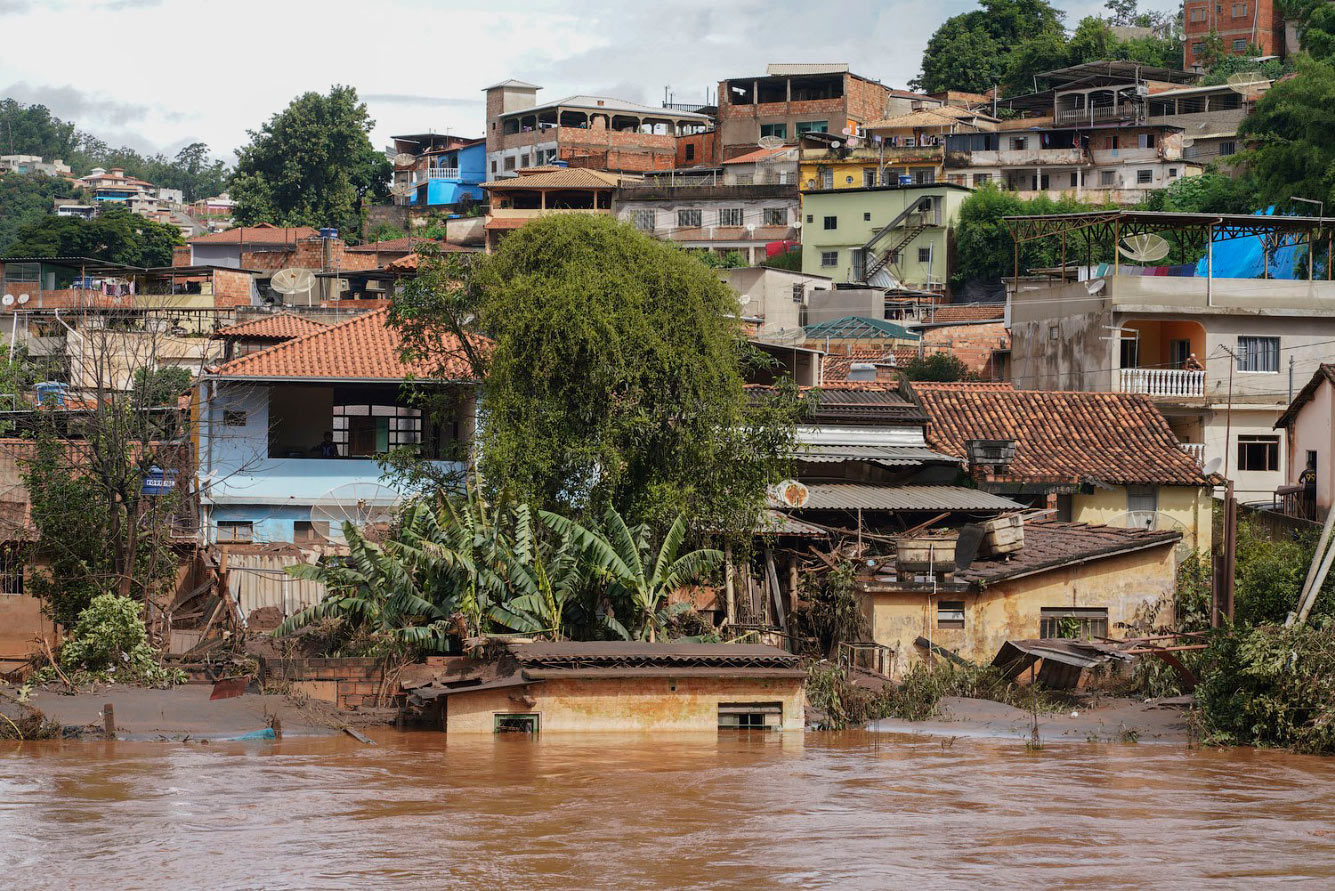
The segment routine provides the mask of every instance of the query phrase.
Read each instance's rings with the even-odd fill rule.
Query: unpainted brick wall
[[[952,353],[967,365],[970,370],[975,372],[985,379],[991,379],[995,376],[992,362],[994,350],[1010,348],[1010,337],[1003,323],[999,321],[995,323],[947,326],[923,329],[923,342],[929,353],[935,349]]]
[[[337,681],[337,705],[340,710],[375,705],[385,677],[385,665],[381,660],[372,658],[310,658],[293,660],[266,662],[265,669],[272,679],[291,681]]]

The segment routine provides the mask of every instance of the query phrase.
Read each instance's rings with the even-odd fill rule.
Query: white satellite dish
[[[831,148],[837,149],[841,146],[841,142],[838,140],[831,141]]]
[[[6,307],[12,306],[17,301],[14,295],[6,293],[0,300],[0,304]]]
[[[416,162],[416,156],[408,153],[397,153],[393,159],[393,164],[397,167],[401,167],[410,166]]]
[[[1202,469],[1203,473],[1208,476],[1212,474],[1217,473],[1222,463],[1222,457],[1215,457],[1206,462]]]
[[[846,126],[841,130],[842,135],[847,136],[852,135],[853,131],[850,127]]]
[[[401,500],[401,495],[395,490],[375,482],[355,482],[339,485],[329,490],[311,509],[310,515],[312,523],[328,523],[328,537],[334,541],[347,542],[343,524],[348,523],[367,534],[373,534],[387,528],[393,519],[395,510]]]
[[[1238,72],[1229,76],[1226,80],[1226,84],[1230,89],[1247,99],[1253,100],[1259,97],[1260,93],[1267,89],[1270,84],[1269,80],[1254,72]]]
[[[785,145],[783,138],[772,135],[761,136],[757,143],[760,148],[767,150],[775,150],[781,148]]]
[[[1179,559],[1185,558],[1191,551],[1187,538],[1189,531],[1185,525],[1170,515],[1162,511],[1138,510],[1114,515],[1105,522],[1109,527],[1150,531],[1173,531],[1181,533],[1183,537],[1178,543],[1176,551]]]
[[[28,293],[23,293],[18,296],[17,302],[20,306],[29,302],[31,298]]]
[[[290,296],[302,293],[309,295],[315,283],[314,273],[309,269],[289,267],[281,270],[274,274],[270,281],[270,288],[276,292],[285,296]]]
[[[1140,262],[1152,262],[1165,258],[1170,250],[1170,245],[1163,237],[1153,234],[1142,234],[1125,237],[1119,247],[1120,252],[1130,259]]]

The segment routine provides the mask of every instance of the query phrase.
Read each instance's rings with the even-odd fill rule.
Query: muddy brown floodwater
[[[958,739],[953,743],[881,734],[744,734],[695,737],[447,738],[439,733],[383,733],[371,748],[344,737],[289,739],[266,743],[0,742],[0,887],[7,888],[728,888],[1172,888],[1335,887],[1335,761],[1248,750],[1185,750],[1175,746],[1060,744],[1034,753],[1012,743]]]

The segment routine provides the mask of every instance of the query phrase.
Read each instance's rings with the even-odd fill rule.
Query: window
[[[217,542],[249,542],[253,540],[253,523],[249,521],[217,521]]]
[[[844,178],[847,185],[852,185],[854,181],[853,176],[848,175]]]
[[[1061,608],[1040,608],[1040,638],[1074,638],[1087,639],[1108,636],[1108,608],[1059,607]]]
[[[763,208],[763,221],[765,226],[786,226],[788,222],[787,217],[787,212],[785,208]]]
[[[494,158],[490,163],[491,174],[497,173],[498,169],[498,163]]]
[[[15,542],[7,542],[0,546],[0,595],[23,595],[24,568],[22,546]]]
[[[821,188],[826,189],[833,189],[833,178],[834,174],[832,168],[823,168],[820,170]]]
[[[1014,151],[1022,151],[1027,149],[1027,137],[1011,137],[1011,149]]]
[[[504,158],[503,162],[504,170],[509,171],[514,171],[516,168],[516,160],[514,156]]]
[[[702,211],[699,209],[689,209],[687,210],[678,210],[677,215],[677,224],[678,228],[700,228],[702,225]]]
[[[1237,461],[1238,469],[1244,471],[1279,471],[1279,436],[1239,434],[1238,438]]]
[[[1168,170],[1167,175],[1170,179],[1178,177],[1178,168],[1170,167]]]
[[[1100,171],[1100,186],[1110,187],[1115,184],[1115,172],[1110,170]]]
[[[633,224],[637,230],[648,232],[653,232],[655,224],[655,211],[645,209],[633,211]]]
[[[1119,342],[1119,354],[1120,368],[1134,368],[1139,367],[1138,356],[1139,339],[1134,333],[1123,332],[1122,336]]]
[[[753,729],[776,730],[782,728],[782,704],[777,702],[763,703],[727,703],[719,702],[718,707],[718,729],[741,730]]]
[[[513,713],[496,713],[494,717],[494,733],[508,733],[537,734],[539,729],[540,715],[532,713],[521,714]]]
[[[821,267],[834,267],[838,265],[838,251],[821,251]]]
[[[916,169],[914,172],[914,180],[917,185],[933,184],[935,181],[935,170],[932,168],[927,168],[923,169]]]
[[[36,283],[40,281],[41,263],[6,263],[4,267],[4,282],[9,283]]]
[[[976,188],[990,182],[991,176],[989,173],[977,173],[973,175],[973,184]]]
[[[1145,133],[1138,136],[1138,147],[1143,149],[1156,147],[1156,135],[1152,133]]]
[[[786,124],[782,123],[776,124],[762,124],[760,127],[760,133],[761,137],[771,136],[779,138],[786,138],[787,134]]]
[[[329,526],[328,521],[294,521],[293,543],[321,543],[328,540]]]
[[[1205,21],[1206,15],[1206,10],[1205,6],[1198,6],[1190,9],[1190,20],[1193,22],[1200,22]],[[1200,51],[1196,48],[1202,44],[1193,44],[1193,52],[1197,53]]]
[[[828,121],[809,121],[807,122],[796,122],[795,129],[798,136],[808,133],[826,133],[828,130]]]
[[[1232,155],[1236,153],[1236,141],[1221,141],[1218,145],[1218,154],[1222,156]]]
[[[223,425],[229,427],[245,427],[247,423],[247,412],[243,410],[224,409],[223,414]]]
[[[917,251],[918,263],[930,263],[932,259],[932,249],[929,247],[920,247]]]
[[[722,208],[718,210],[718,225],[722,227],[739,227],[743,225],[743,212],[742,208]]]
[[[806,223],[810,224],[814,222],[814,216],[811,214],[807,214],[805,220]]]
[[[695,144],[685,144],[685,160],[690,161],[695,160]]]
[[[1191,45],[1191,54],[1198,57],[1203,54],[1204,46],[1203,42],[1196,42]]]
[[[1139,169],[1137,172],[1137,184],[1149,184],[1153,182],[1153,169]]]
[[[1191,343],[1189,339],[1171,339],[1169,343],[1169,348],[1170,362],[1174,368],[1182,368],[1187,361],[1191,353]]]
[[[1239,336],[1236,353],[1236,367],[1238,372],[1257,373],[1279,373],[1280,338],[1273,337]]]
[[[963,629],[965,625],[965,603],[961,601],[938,601],[937,608],[937,629]]]
[[[1071,171],[1069,179],[1069,187],[1074,188],[1078,187],[1079,183],[1079,173],[1075,171]]]
[[[1151,486],[1128,486],[1126,490],[1127,512],[1155,512],[1158,508],[1158,489]]]
[[[1246,39],[1236,39],[1232,41],[1231,48],[1234,53],[1242,53],[1246,51],[1247,47],[1247,43]]]
[[[864,212],[863,217],[864,221],[871,222],[871,212]]]
[[[1237,18],[1243,17],[1247,15],[1247,3],[1234,3],[1232,6],[1232,17]]]
[[[823,230],[833,230],[837,229],[837,216],[823,216]]]
[[[877,170],[874,168],[864,168],[863,173],[863,187],[872,187],[876,186],[877,180]]]
[[[1054,325],[1049,327],[1049,337],[1051,341],[1056,341],[1060,339],[1060,327]]]
[[[1116,133],[1107,137],[1106,142],[1106,148],[1110,150],[1116,150],[1120,148],[1120,137]]]

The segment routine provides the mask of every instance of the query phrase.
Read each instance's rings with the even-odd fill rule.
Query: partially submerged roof
[[[556,189],[613,189],[619,186],[623,178],[616,174],[581,168],[562,168],[481,183],[482,188],[494,191],[535,189],[539,190]]]
[[[1294,398],[1288,407],[1275,424],[1274,429],[1286,428],[1291,425],[1304,405],[1310,402],[1323,382],[1328,382],[1335,386],[1335,364],[1322,363],[1305,386]]]
[[[952,486],[883,486],[868,484],[807,484],[808,498],[802,510],[858,510],[925,511],[1004,511],[1021,510],[1023,506],[1007,498],[976,489]]]
[[[425,379],[435,379],[436,370],[426,363],[405,363],[400,356],[401,339],[397,331],[388,325],[388,308],[364,314],[229,362],[210,373],[220,379],[315,381],[345,380],[399,382],[410,376]],[[474,371],[459,349],[459,354],[446,364],[447,379],[458,381],[474,380]],[[479,350],[486,350],[491,342],[476,336],[475,343]],[[446,343],[445,348],[459,345]]]
[[[287,312],[259,318],[225,327],[215,332],[215,336],[263,340],[289,340],[327,329],[330,324]]]
[[[291,227],[280,227],[265,222],[254,226],[237,227],[221,232],[197,236],[186,240],[188,244],[195,245],[243,244],[256,245],[269,245],[292,244],[299,240],[318,236],[319,232],[315,228],[307,226]]]
[[[930,446],[960,458],[966,458],[968,440],[1015,440],[1015,455],[1006,473],[993,477],[996,482],[1074,484],[1087,482],[1114,485],[1161,485],[1206,486],[1211,484],[1193,458],[1185,453],[1163,416],[1148,396],[1138,394],[1017,390],[1005,384],[943,384],[916,382],[911,385],[929,416],[926,438]]]
[[[882,319],[858,316],[847,316],[837,319],[806,326],[804,329],[807,339],[889,339],[916,340],[920,337],[899,325]]]
[[[986,585],[1148,549],[1175,545],[1181,538],[1180,532],[1117,528],[1109,526],[1063,523],[1044,520],[1032,520],[1025,523],[1023,548],[1008,555],[975,560],[967,569],[955,571],[954,581]]]

